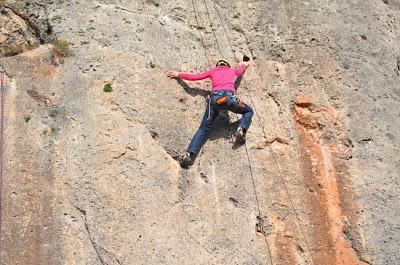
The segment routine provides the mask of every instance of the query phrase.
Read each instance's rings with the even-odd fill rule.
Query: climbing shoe
[[[195,155],[192,153],[187,152],[182,158],[180,164],[182,168],[186,169],[194,163],[194,161]]]
[[[236,141],[237,143],[244,144],[246,140],[246,132],[244,128],[240,127],[239,127],[235,133],[234,136],[235,134]]]

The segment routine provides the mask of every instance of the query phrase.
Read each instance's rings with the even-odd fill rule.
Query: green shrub
[[[382,1],[386,4],[389,4],[389,0],[384,0]]]
[[[52,133],[56,133],[57,132],[61,130],[58,128],[52,127],[51,130]]]
[[[50,112],[49,115],[51,118],[55,118],[57,115],[58,114],[57,111],[54,110]]]
[[[63,57],[68,57],[72,55],[72,51],[70,49],[70,42],[66,40],[60,39],[54,39],[52,43],[54,46],[55,51],[58,56]]]
[[[24,119],[27,124],[31,119],[31,116],[30,115],[26,115]]]
[[[26,48],[24,49],[31,50],[38,48],[40,46],[37,44],[30,44],[23,46]]]
[[[108,93],[113,91],[112,86],[110,82],[107,82],[104,84],[103,91]]]
[[[149,63],[150,68],[154,68],[152,69],[156,68],[156,64],[151,61]]]

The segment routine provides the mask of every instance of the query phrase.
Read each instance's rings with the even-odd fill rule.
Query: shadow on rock
[[[239,120],[237,120],[233,122],[230,121],[229,116],[227,111],[220,111],[216,119],[214,120],[213,125],[210,130],[208,137],[208,140],[213,141],[221,138],[230,139],[237,128],[239,124]]]
[[[239,88],[243,79],[243,74],[241,75],[239,75],[236,79],[234,86],[236,90],[236,92]]]
[[[204,96],[202,97],[207,97],[210,93],[209,91],[202,89],[190,87],[188,84],[181,79],[176,79],[177,82],[185,91],[187,93],[193,97],[199,95]]]
[[[228,111],[221,111],[218,116],[215,120],[209,134],[208,139],[209,140],[211,141],[216,140],[222,138],[228,139],[233,139],[233,135],[234,133],[237,129],[239,124],[239,120],[232,122],[229,120],[229,116],[227,112]],[[235,150],[239,148],[244,145],[244,143],[238,142],[235,139],[233,143],[232,149]]]

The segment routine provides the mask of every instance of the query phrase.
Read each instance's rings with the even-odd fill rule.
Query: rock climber
[[[231,68],[228,62],[222,59],[217,62],[215,67],[207,71],[199,73],[186,73],[174,71],[168,71],[167,76],[171,78],[176,78],[193,81],[210,78],[212,83],[212,90],[211,95],[206,98],[206,110],[199,128],[193,137],[187,149],[186,153],[181,160],[181,165],[183,168],[187,168],[192,165],[200,149],[202,144],[205,140],[208,132],[211,127],[213,122],[221,110],[228,110],[242,115],[237,129],[234,134],[238,143],[243,144],[246,139],[246,133],[249,128],[253,114],[253,109],[237,97],[236,93],[235,82],[237,77],[243,74],[246,70],[250,62],[250,58],[245,55],[242,62],[238,68]]]

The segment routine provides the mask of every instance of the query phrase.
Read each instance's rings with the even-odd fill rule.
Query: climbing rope
[[[267,247],[269,255],[270,263],[272,265],[274,264],[272,260],[272,255],[270,247],[265,235],[265,232],[263,231],[262,218],[262,214],[259,201],[254,178],[251,161],[249,155],[247,144],[245,143],[246,156],[248,161],[250,174],[254,191],[257,208],[258,212],[257,221],[259,223],[258,227],[260,231],[264,236],[263,237]],[[205,0],[204,0],[204,4],[205,4],[208,16],[209,21],[212,28],[213,28],[208,8]],[[215,38],[219,48],[220,48],[217,36],[216,35],[213,30],[213,34]],[[197,21],[197,16],[195,8],[193,10]],[[193,6],[194,8],[194,1],[192,0]],[[220,54],[222,57],[222,53],[220,50]],[[236,114],[236,115],[238,119],[238,115]],[[203,45],[204,45],[204,41],[203,40]],[[204,46],[205,51],[206,47]]]
[[[223,56],[222,51],[217,37],[214,29],[214,26],[211,19],[206,0],[203,0],[206,10],[207,15],[212,32],[214,36],[215,37],[219,52],[220,57],[222,60]]]
[[[3,138],[4,130],[4,85],[5,77],[4,70],[0,68],[0,112],[1,110],[0,117],[0,252],[2,249],[1,241],[2,233],[2,202],[3,180],[3,160],[4,136]],[[1,261],[0,259],[0,263],[1,265]]]
[[[300,229],[308,250],[311,259],[311,263],[314,265],[314,262],[312,254],[311,249],[304,231],[303,224],[298,214],[293,202],[292,197],[290,193],[285,180],[282,173],[277,161],[275,153],[270,145],[268,145],[270,151],[272,155],[274,162],[276,168],[282,184],[286,193],[288,199],[290,203],[297,221],[297,223]],[[240,62],[239,61],[235,53],[230,40],[229,35],[226,30],[222,17],[218,9],[214,0],[210,0],[213,2],[214,9],[216,10],[228,41],[233,54],[237,63]],[[263,132],[264,138],[267,138],[266,135],[265,129],[260,116],[255,105],[249,89],[245,86],[247,92],[252,104],[259,124]],[[246,79],[243,76],[243,80],[248,83]],[[246,144],[246,152],[248,156],[247,146]],[[262,78],[260,73],[258,73],[260,78]],[[245,41],[247,42],[247,37]],[[250,164],[250,158],[249,161]],[[254,179],[253,182],[254,185]]]
[[[249,170],[251,178],[255,196],[258,212],[257,220],[258,224],[258,228],[259,230],[263,235],[264,240],[267,246],[268,251],[269,255],[270,263],[272,265],[274,264],[272,260],[272,254],[269,243],[268,242],[265,233],[264,229],[263,224],[262,214],[258,198],[255,181],[254,179],[252,167],[250,158],[248,150],[247,143],[245,143],[245,149],[248,162],[249,166]]]
[[[192,0],[192,4],[194,13],[197,26],[197,31],[199,32],[201,39],[202,45],[204,50],[204,54],[208,63],[208,64],[211,69],[211,64],[208,56],[206,46],[204,41],[203,36],[200,30],[200,27],[197,14],[196,7],[194,0]]]
[[[248,147],[247,143],[245,141],[245,147],[246,155],[249,167],[249,170],[251,178],[256,203],[258,212],[257,220],[258,224],[258,229],[263,235],[264,240],[266,244],[269,255],[270,263],[272,265],[274,264],[272,258],[272,254],[271,249],[266,237],[263,224],[263,216],[260,205],[254,176],[251,161],[249,154]],[[231,50],[235,58],[235,60],[238,64],[239,61],[234,52],[234,50],[229,37],[227,33],[221,17],[219,11],[218,13],[219,17],[226,36],[228,37],[227,39]],[[210,16],[208,8],[207,9],[208,16],[210,19]],[[214,1],[212,1],[214,8],[215,10],[215,5]],[[236,114],[237,119],[239,119],[238,114]],[[254,105],[253,101],[251,105]],[[214,34],[215,38],[217,37]],[[207,0],[202,0],[205,1]],[[218,44],[218,39],[217,42]]]

